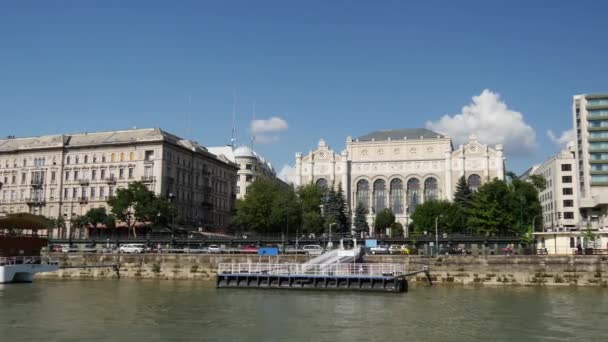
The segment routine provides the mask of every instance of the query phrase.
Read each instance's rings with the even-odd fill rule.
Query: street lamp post
[[[174,238],[174,234],[173,219],[173,213],[171,210],[170,214],[170,218],[171,234],[171,239],[173,242]],[[173,193],[169,193],[168,198],[169,203],[172,205],[173,203],[173,197],[174,197]]]
[[[438,221],[441,216],[442,218],[442,215],[440,215],[435,218],[435,241],[436,239],[435,243],[436,255],[440,254],[439,253],[438,242]]]
[[[332,225],[336,225],[336,223],[330,223],[329,226],[329,238],[328,247],[333,247],[333,243],[331,238],[332,236],[332,234],[331,229]]]

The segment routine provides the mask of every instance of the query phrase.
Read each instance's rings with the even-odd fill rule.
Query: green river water
[[[0,342],[25,341],[608,341],[608,290],[592,288],[482,287],[414,287],[404,294],[311,291],[215,289],[211,283],[188,281],[121,280],[67,281],[39,280],[34,283],[0,285]]]

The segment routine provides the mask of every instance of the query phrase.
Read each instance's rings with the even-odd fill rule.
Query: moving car
[[[126,244],[120,246],[118,251],[120,252],[118,253],[144,253],[146,250],[146,246],[143,244]]]
[[[305,252],[310,255],[319,255],[323,254],[323,248],[319,245],[306,245],[301,249]]]

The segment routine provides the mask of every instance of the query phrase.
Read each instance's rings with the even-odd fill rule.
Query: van
[[[323,248],[319,245],[304,245],[302,249],[304,252],[310,255],[319,255],[323,254]]]

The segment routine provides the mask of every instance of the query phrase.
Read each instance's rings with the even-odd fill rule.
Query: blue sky
[[[237,132],[240,144],[250,142],[252,103],[256,101],[256,119],[281,118],[260,126],[260,130],[277,128],[261,135],[256,148],[279,168],[294,161],[294,152],[311,150],[322,136],[337,150],[343,149],[347,135],[360,136],[372,130],[411,127],[438,127],[464,135],[467,129],[489,140],[504,139],[509,156],[508,168],[520,172],[559,150],[546,133],[551,129],[558,136],[571,127],[571,95],[608,91],[607,2],[508,1],[492,4],[487,1],[211,1],[36,1],[0,2],[0,135],[28,136],[66,132],[94,131],[135,127],[160,127],[208,146],[228,144],[231,135],[233,92],[237,92]],[[475,105],[464,111],[468,128],[463,130],[453,116],[462,112],[462,107],[472,104],[474,96],[478,96]]]

